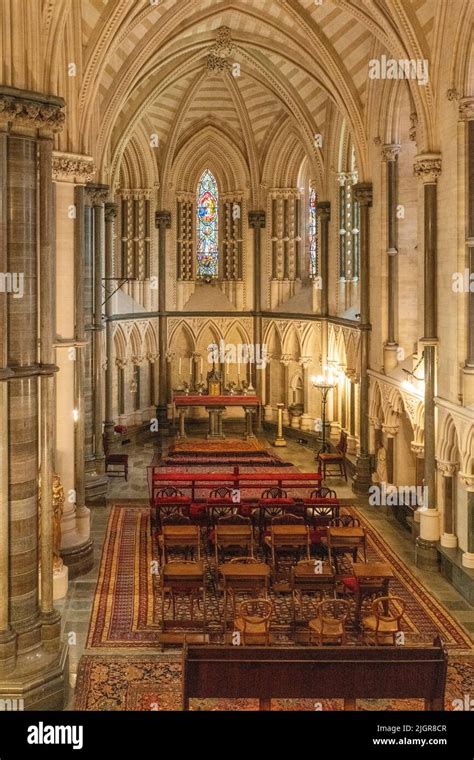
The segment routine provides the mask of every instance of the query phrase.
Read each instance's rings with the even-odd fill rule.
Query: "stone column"
[[[192,352],[192,385],[195,390],[197,388],[197,384],[200,380],[200,363],[202,356],[199,352]]]
[[[9,444],[8,405],[8,388],[7,379],[13,376],[13,372],[8,368],[8,301],[12,296],[6,292],[0,291],[0,678],[15,668],[16,636],[10,625],[10,613],[9,609],[10,593],[9,536]],[[0,121],[0,272],[8,273],[7,249],[8,239],[8,196],[7,175],[8,153],[8,125]]]
[[[102,437],[104,416],[103,411],[103,403],[105,387],[103,367],[104,362],[103,347],[103,335],[104,327],[103,316],[105,296],[104,282],[105,246],[105,230],[104,207],[108,194],[108,187],[103,185],[96,185],[92,194],[94,229],[94,316],[93,349],[94,426],[94,452],[97,474],[102,474],[104,465],[104,457]]]
[[[369,380],[367,372],[369,363],[370,307],[369,287],[370,265],[369,218],[369,209],[372,204],[372,183],[360,183],[355,185],[353,189],[355,199],[360,205],[360,328],[361,332],[360,341],[360,378],[359,401],[359,450],[352,487],[355,492],[366,493],[371,484],[371,460],[369,450]]]
[[[464,473],[460,473],[460,478],[466,489],[467,495],[467,549],[462,556],[462,565],[469,569],[474,569],[474,475]]]
[[[383,145],[382,152],[382,159],[386,164],[386,200],[387,230],[387,316],[387,339],[384,345],[384,371],[388,372],[396,367],[398,363],[397,357],[396,324],[396,294],[398,267],[397,254],[397,185],[398,165],[397,158],[400,151],[400,145]]]
[[[39,516],[38,461],[46,482],[51,482],[52,444],[48,437],[54,428],[53,379],[56,368],[52,361],[54,305],[52,301],[54,242],[52,235],[52,135],[61,129],[64,118],[63,99],[1,86],[0,90],[1,250],[7,291],[0,302],[2,312],[0,366],[1,403],[0,424],[8,439],[2,439],[0,466],[7,479],[0,484],[0,569],[8,568],[1,580],[5,594],[0,603],[0,694],[24,699],[25,709],[62,708],[64,699],[64,676],[67,648],[59,643],[60,618],[52,608],[52,517],[51,494],[46,492],[41,521],[42,538],[38,540]],[[42,602],[39,606],[39,554],[43,562]],[[8,375],[8,397],[3,388]],[[38,320],[39,302],[42,316]]]
[[[474,97],[461,98],[459,109],[459,116],[464,128],[465,142],[467,195],[466,200],[466,215],[467,219],[466,230],[466,262],[465,267],[468,271],[469,282],[474,281]],[[463,402],[466,406],[474,404],[474,290],[470,289],[466,296],[467,300],[467,352],[465,364],[463,371]]]
[[[84,327],[84,299],[85,285],[84,262],[85,232],[85,182],[92,178],[94,170],[91,157],[53,151],[53,177],[55,184],[55,228],[56,248],[62,253],[56,259],[55,327],[56,331],[56,362],[59,368],[56,378],[56,417],[61,423],[55,427],[55,471],[60,477],[66,495],[61,522],[61,557],[64,562],[62,570],[54,575],[54,596],[59,599],[67,588],[67,576],[73,577],[88,570],[93,563],[92,544],[90,537],[90,513],[85,504],[85,459],[84,455],[85,423],[84,396],[84,353],[86,346]]]
[[[309,371],[313,361],[312,356],[301,356],[298,363],[302,366],[303,376],[303,403],[304,409],[300,421],[301,430],[306,431],[312,430],[312,419],[309,413],[309,402],[310,380],[310,373]]]
[[[54,221],[53,216],[52,149],[52,133],[41,130],[39,142],[39,300],[40,318],[40,452],[41,504],[40,527],[41,595],[41,617],[48,629],[47,634],[43,631],[45,646],[57,648],[59,642],[60,624],[60,614],[53,608],[53,507],[52,502],[54,443],[54,388],[55,374],[58,369],[54,362],[54,351],[53,347],[55,306],[54,291],[55,266],[53,240]]]
[[[424,454],[424,485],[427,489],[428,497],[428,507],[420,509],[420,535],[416,542],[416,561],[419,566],[436,569],[438,561],[436,547],[440,534],[440,515],[436,507],[435,416],[436,370],[437,322],[436,318],[437,258],[437,179],[441,171],[441,157],[435,153],[416,156],[413,173],[423,182],[424,225],[424,335],[420,342],[424,348]]]
[[[254,335],[254,344],[262,345],[262,327],[261,304],[261,230],[266,226],[266,216],[265,211],[257,210],[259,211],[249,211],[248,216],[249,225],[254,231]],[[257,364],[253,363],[253,375],[251,380],[258,396],[262,397],[263,389],[263,385],[262,372],[257,370]]]
[[[457,465],[454,463],[437,460],[437,467],[438,471],[441,475],[441,495],[443,506],[443,531],[440,540],[441,545],[447,548],[456,548],[458,542],[455,533],[454,515],[455,499],[455,481]]]
[[[330,201],[320,201],[317,205],[317,213],[320,221],[319,272],[321,279],[321,300],[320,315],[327,318],[329,311],[328,304],[329,282],[329,249],[328,245],[329,239]]]
[[[282,419],[284,425],[289,425],[290,422],[288,409],[289,405],[289,365],[291,361],[292,357],[289,355],[283,355],[280,360],[280,361],[284,368],[283,375],[283,406]]]
[[[160,378],[159,387],[157,415],[159,423],[161,429],[168,426],[168,398],[171,391],[168,387],[167,356],[167,327],[166,304],[166,230],[171,228],[171,212],[162,210],[158,210],[155,215],[155,225],[158,230],[158,300],[159,322],[159,372]]]
[[[105,207],[105,287],[104,292],[106,323],[106,348],[107,364],[105,376],[105,414],[104,433],[109,439],[113,439],[115,422],[113,416],[113,378],[115,366],[114,361],[113,322],[111,318],[113,314],[113,300],[111,296],[116,286],[113,279],[114,233],[114,221],[117,217],[118,203],[106,202]]]

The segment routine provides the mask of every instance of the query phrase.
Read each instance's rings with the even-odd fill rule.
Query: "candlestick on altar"
[[[180,379],[181,377],[181,357],[179,357],[178,368],[178,372]]]

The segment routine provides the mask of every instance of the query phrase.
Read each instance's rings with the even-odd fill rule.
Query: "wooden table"
[[[199,526],[193,525],[164,525],[162,529],[161,539],[162,551],[162,561],[164,565],[167,561],[167,548],[192,549],[197,549],[197,559],[200,560],[201,556],[201,538]]]
[[[165,631],[166,625],[164,610],[165,604],[165,597],[167,593],[171,595],[173,618],[172,623],[175,623],[176,619],[175,596],[181,593],[189,593],[190,601],[190,620],[180,621],[180,626],[184,627],[189,626],[194,624],[194,599],[198,600],[200,594],[202,593],[203,612],[203,628],[206,629],[206,598],[204,562],[200,560],[196,562],[169,562],[163,565],[161,573],[162,589],[162,630]]]
[[[354,563],[356,562],[358,549],[362,548],[364,552],[364,558],[366,561],[366,532],[364,528],[358,527],[328,527],[327,536],[328,534],[328,543],[329,557],[331,560],[332,550],[336,549],[335,559],[338,553],[351,553]]]
[[[359,620],[363,597],[367,595],[379,592],[384,596],[388,595],[390,580],[395,577],[390,563],[377,563],[353,563],[353,573],[358,582],[355,596],[356,600],[356,616]]]
[[[296,599],[297,597],[301,606],[303,593],[314,594],[319,594],[322,598],[323,592],[328,591],[334,598],[336,578],[334,568],[330,562],[317,560],[315,561],[301,562],[291,568],[291,582],[292,598],[293,620],[294,626],[296,623]],[[317,572],[319,567],[322,572]]]
[[[231,563],[224,563],[217,568],[223,580],[224,602],[224,632],[227,627],[227,606],[228,592],[231,592],[233,600],[233,613],[235,613],[235,593],[242,592],[248,592],[255,593],[262,589],[266,594],[269,586],[270,567],[264,563],[253,563],[249,564]]]

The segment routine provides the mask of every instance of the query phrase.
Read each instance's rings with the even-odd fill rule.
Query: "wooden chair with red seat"
[[[346,458],[347,448],[347,434],[343,431],[341,431],[341,435],[335,452],[320,452],[317,456],[318,468],[324,480],[328,477],[336,477],[343,476],[347,482]],[[333,469],[337,467],[337,472]]]
[[[346,600],[338,599],[326,599],[317,604],[317,616],[308,622],[309,632],[309,643],[314,643],[321,645],[325,643],[332,644],[345,644],[346,638],[346,621],[349,615],[350,609],[350,605]]]
[[[283,489],[278,487],[272,487],[263,491],[258,502],[258,523],[260,543],[262,543],[264,538],[265,530],[271,523],[274,518],[285,515],[295,504],[294,499],[288,496],[287,492]]]
[[[241,643],[244,645],[258,645],[263,643],[267,647],[270,643],[270,626],[273,609],[271,601],[265,598],[260,598],[242,601],[239,606],[234,621],[234,631],[240,632],[241,636]]]
[[[359,549],[363,550],[364,562],[367,562],[367,538],[365,529],[361,527],[359,519],[351,515],[343,514],[331,520],[327,530],[327,545],[330,561],[334,561],[337,568],[337,560],[341,555],[350,554],[353,562],[357,562]],[[338,537],[333,536],[331,530],[333,528],[348,529],[346,535],[342,535]],[[351,535],[351,529],[356,529],[354,535]]]
[[[397,634],[402,631],[402,622],[406,607],[406,603],[402,598],[394,596],[385,596],[377,598],[373,601],[371,613],[362,619],[362,624],[365,640],[376,645],[395,645],[397,642]]]
[[[126,482],[128,481],[128,455],[124,454],[115,454],[110,452],[110,448],[109,441],[105,433],[102,438],[105,461],[105,473],[110,476],[115,477],[124,477]],[[110,467],[117,468],[110,470]]]
[[[151,519],[152,525],[161,528],[162,520],[173,515],[180,514],[188,517],[191,503],[191,499],[187,497],[178,489],[173,486],[166,486],[155,492],[153,500],[153,505],[151,509]]]

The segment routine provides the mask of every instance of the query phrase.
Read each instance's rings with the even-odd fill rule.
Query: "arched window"
[[[316,277],[317,273],[317,194],[315,189],[310,187],[308,209],[308,227],[309,249],[309,273],[311,278]]]
[[[216,278],[218,273],[218,190],[217,183],[212,173],[206,168],[199,181],[197,191],[197,276],[205,278]]]

